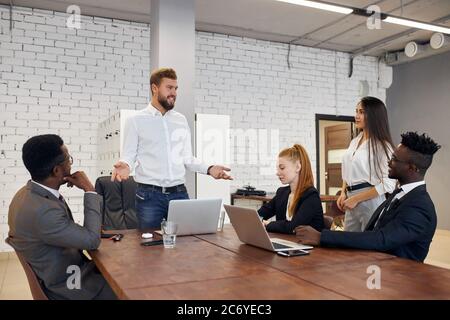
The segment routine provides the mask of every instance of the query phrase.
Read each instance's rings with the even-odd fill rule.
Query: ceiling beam
[[[334,25],[335,25],[349,18],[350,17],[352,17],[352,15],[346,15],[336,20],[322,26],[295,38],[294,39],[290,41],[290,43],[295,44],[297,44],[297,42],[302,40],[315,33],[322,30]],[[386,0],[378,0],[368,5],[367,7],[372,5],[376,5]]]
[[[119,10],[111,7],[107,8],[96,5],[94,0],[91,4],[80,3],[75,0],[42,0],[38,1],[30,0],[14,0],[13,6],[18,7],[22,7],[66,13],[67,7],[71,5],[78,5],[81,9],[81,14],[84,16],[89,16],[110,19],[122,20],[143,23],[150,23],[150,3],[148,6],[147,10],[136,11],[124,9]],[[10,2],[9,0],[0,0],[0,5],[5,5],[9,6]]]
[[[277,33],[264,31],[260,31],[253,29],[233,26],[221,24],[214,24],[205,22],[197,21],[196,24],[196,31],[215,33],[241,37],[253,38],[253,39],[277,42],[284,43],[288,43],[292,36],[284,34]]]

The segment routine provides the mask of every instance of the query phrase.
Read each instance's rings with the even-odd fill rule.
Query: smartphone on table
[[[124,236],[125,235],[118,233],[120,234],[113,234],[101,233],[101,238],[103,239],[107,239],[114,240],[114,242],[120,241]]]
[[[295,250],[282,251],[278,251],[277,254],[286,257],[290,257],[297,256],[308,255],[309,253],[308,251],[299,249],[295,249]]]
[[[159,245],[163,244],[163,240],[161,239],[156,239],[152,238],[150,239],[142,239],[141,241],[141,245],[144,246],[152,246]]]

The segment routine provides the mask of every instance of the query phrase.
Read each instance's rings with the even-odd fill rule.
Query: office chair
[[[48,298],[45,293],[43,289],[43,284],[40,282],[42,282],[36,275],[29,264],[25,259],[22,254],[16,251],[16,253],[21,264],[26,274],[29,286],[34,300],[48,300]]]
[[[332,225],[334,220],[333,217],[326,215],[323,216],[324,220],[324,229],[329,230],[331,229]]]
[[[109,230],[134,229],[138,227],[138,224],[135,207],[135,194],[137,185],[132,176],[121,182],[115,181],[111,183],[111,176],[103,176],[98,178],[97,179],[95,185],[96,192],[103,197],[102,218],[102,230]]]

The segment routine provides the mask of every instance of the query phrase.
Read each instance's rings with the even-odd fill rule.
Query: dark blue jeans
[[[162,218],[167,219],[169,201],[174,200],[189,199],[189,196],[187,192],[177,192],[166,194],[161,192],[150,190],[147,188],[138,186],[136,190],[136,209],[139,226],[140,229],[155,228],[160,229]]]

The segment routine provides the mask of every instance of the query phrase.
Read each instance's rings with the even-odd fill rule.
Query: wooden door
[[[342,178],[341,169],[342,157],[345,151],[348,147],[352,138],[352,122],[342,124],[328,127],[325,128],[325,178],[326,194],[331,195],[336,195],[336,193],[342,186]]]

